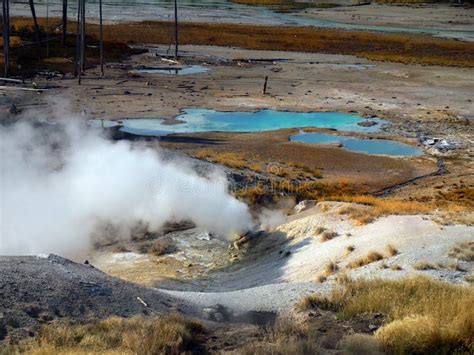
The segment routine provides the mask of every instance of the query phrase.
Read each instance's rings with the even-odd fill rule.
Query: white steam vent
[[[203,229],[225,236],[252,228],[252,221],[247,206],[229,194],[225,175],[220,171],[216,170],[204,177],[197,174],[185,160],[163,160],[155,149],[132,145],[127,141],[113,142],[102,137],[99,131],[85,128],[69,115],[67,122],[64,118],[52,129],[38,128],[27,122],[21,122],[7,126],[0,126],[1,162],[0,198],[1,202],[0,231],[0,254],[27,254],[50,253],[69,255],[89,249],[98,225],[111,224],[117,229],[117,237],[127,238],[131,229],[139,222],[147,224],[151,230],[157,230],[167,221],[190,220]]]

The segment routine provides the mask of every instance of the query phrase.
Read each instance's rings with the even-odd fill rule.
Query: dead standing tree
[[[2,0],[2,21],[3,29],[2,33],[3,39],[4,57],[5,71],[5,77],[9,77],[10,67],[10,58],[9,54],[10,46],[10,27],[9,18],[10,20],[9,11],[9,0]]]
[[[67,35],[67,23],[68,21],[67,16],[68,12],[67,10],[68,2],[67,0],[63,0],[62,3],[63,7],[62,11],[62,43],[64,47],[66,45]]]
[[[102,4],[102,0],[99,0],[99,21],[100,41],[100,45],[99,43],[100,49],[100,64],[101,76],[104,76],[104,57],[103,38],[103,21]]]
[[[33,0],[29,0],[29,4],[32,16],[34,22],[34,26],[35,30],[36,40],[38,46],[39,56],[41,52],[40,49],[42,45],[41,32],[37,19],[34,2]]]
[[[175,60],[178,60],[178,11],[177,0],[174,0],[174,20],[175,24],[174,28],[175,40]]]

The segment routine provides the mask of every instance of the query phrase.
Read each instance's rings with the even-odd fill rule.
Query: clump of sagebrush
[[[386,351],[399,354],[418,353],[472,353],[474,349],[474,318],[471,311],[474,300],[474,290],[468,286],[453,285],[420,276],[396,280],[389,280],[377,279],[365,280],[361,279],[353,280],[345,278],[338,287],[326,296],[315,294],[303,298],[297,305],[301,309],[321,308],[333,310],[342,318],[350,318],[363,313],[381,313],[388,317],[388,323],[375,332],[375,337]]]
[[[23,345],[23,349],[30,354],[85,353],[121,353],[144,354],[176,354],[199,350],[204,340],[205,329],[199,322],[187,319],[177,314],[162,316],[158,316],[147,318],[137,316],[129,318],[112,317],[108,319],[83,325],[54,324],[45,326],[41,329],[37,337],[29,343]]]

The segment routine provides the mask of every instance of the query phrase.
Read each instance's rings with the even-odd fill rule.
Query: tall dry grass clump
[[[337,311],[341,317],[348,318],[364,313],[382,313],[388,317],[389,322],[375,333],[375,337],[379,340],[387,351],[399,354],[416,353],[469,353],[474,351],[474,291],[472,287],[448,284],[425,277],[419,276],[397,280],[384,280],[380,279],[364,280],[353,280],[347,279],[342,282],[341,287],[333,291],[329,296],[311,295],[300,301],[300,307],[307,308],[318,307]]]
[[[105,320],[83,325],[76,325],[54,324],[43,327],[36,338],[28,346],[27,354],[36,354],[81,353],[85,354],[96,353],[126,353],[151,355],[152,354],[178,354],[193,350],[198,350],[204,334],[204,327],[196,321],[188,320],[179,315],[167,315],[148,318],[139,317],[127,318],[113,317]]]
[[[384,259],[384,256],[380,253],[376,251],[370,251],[365,255],[349,262],[346,266],[347,268],[352,269],[361,267],[380,260]]]
[[[194,157],[201,159],[206,159],[211,161],[217,163],[228,166],[234,168],[244,168],[247,164],[247,160],[244,154],[240,153],[232,152],[217,152],[210,149],[201,149],[194,154]]]
[[[305,327],[288,318],[281,318],[276,321],[275,325],[267,329],[267,332],[263,339],[250,343],[239,350],[239,354],[247,355],[264,354],[280,355],[295,354],[321,354],[321,351],[317,344],[316,340],[310,331]]]
[[[349,206],[340,210],[340,214],[347,214],[352,219],[357,221],[361,224],[366,224],[371,222],[380,217],[388,215],[412,215],[428,213],[435,207],[429,204],[412,201],[408,201],[390,198],[383,199],[371,196],[361,195],[341,195],[329,198],[330,200],[355,203],[367,206],[371,208],[359,208],[355,206]]]

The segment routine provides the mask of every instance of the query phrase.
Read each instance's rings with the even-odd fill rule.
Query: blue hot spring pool
[[[300,133],[290,137],[290,141],[317,144],[343,143],[342,144],[344,148],[351,151],[369,154],[374,154],[396,156],[419,156],[423,155],[423,151],[413,146],[395,141],[379,139],[364,139],[352,137],[340,136],[332,134],[320,133]]]
[[[177,75],[188,75],[204,73],[210,70],[205,67],[198,65],[191,65],[193,66],[181,67],[171,67],[151,68],[135,69],[130,71],[131,73],[142,74],[154,74]]]
[[[161,119],[125,119],[120,122],[123,126],[121,130],[128,133],[144,135],[155,136],[177,133],[186,133],[216,131],[227,132],[252,132],[276,130],[284,128],[309,127],[334,128],[338,130],[347,131],[373,132],[378,130],[385,121],[378,119],[371,119],[378,124],[370,127],[362,127],[356,123],[367,121],[363,117],[353,114],[333,112],[293,112],[287,111],[261,110],[253,112],[228,112],[205,109],[185,109],[183,113],[176,117],[177,124],[167,124]],[[103,121],[107,128],[118,124],[112,121]],[[95,126],[101,124],[100,120],[95,120],[91,122]]]

